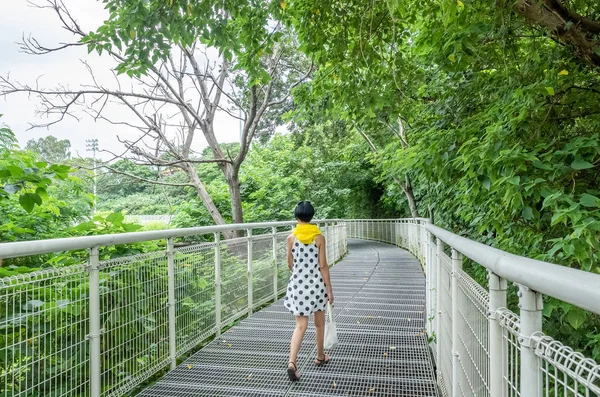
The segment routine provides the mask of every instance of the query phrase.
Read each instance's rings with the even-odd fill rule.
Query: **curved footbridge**
[[[289,344],[295,321],[280,300],[247,318],[217,338],[155,384],[140,393],[143,397],[209,396],[213,397],[288,396],[382,396],[431,397],[438,396],[433,362],[428,345],[425,323],[425,278],[419,262],[413,255],[392,245],[360,240],[349,240],[347,256],[330,270],[335,298],[335,314],[340,344],[330,352],[332,360],[328,365],[316,368],[312,362],[316,354],[314,326],[311,322],[300,351],[298,365],[302,377],[299,382],[290,383],[285,372],[288,359]]]

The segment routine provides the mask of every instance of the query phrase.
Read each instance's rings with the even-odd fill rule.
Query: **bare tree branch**
[[[193,163],[216,163],[226,179],[231,193],[233,222],[242,222],[239,171],[255,136],[265,124],[265,116],[288,100],[293,89],[308,79],[313,70],[313,63],[304,74],[304,63],[294,58],[284,61],[285,48],[281,42],[276,45],[274,53],[260,59],[271,78],[268,83],[253,84],[243,71],[236,70],[221,56],[219,62],[212,61],[206,49],[197,42],[188,47],[182,46],[174,47],[166,61],[148,67],[147,75],[132,77],[129,84],[121,84],[123,79],[111,70],[114,82],[108,85],[95,75],[90,65],[83,61],[92,82],[74,89],[67,86],[60,86],[50,89],[30,86],[11,81],[9,76],[0,78],[0,95],[24,93],[38,97],[40,104],[38,115],[52,118],[49,122],[40,126],[48,127],[68,117],[78,118],[80,109],[95,120],[107,121],[113,125],[125,126],[139,131],[139,137],[132,140],[116,138],[126,147],[122,154],[111,153],[115,159],[126,158],[135,164],[176,167],[185,171],[190,183],[169,186],[192,186],[217,224],[225,223],[199,177]],[[76,39],[74,43],[61,43],[54,47],[44,45],[34,38],[22,36],[21,50],[29,54],[42,55],[86,44],[101,46],[105,43],[92,43],[61,0],[37,0],[31,6],[51,10],[59,19],[63,29],[74,35]],[[243,121],[240,150],[235,157],[228,149],[225,154],[219,143],[215,129],[215,114],[222,111],[234,119]],[[191,159],[195,154],[193,147],[199,128],[213,153],[214,159]],[[122,64],[125,60],[121,52],[102,46],[103,52]],[[114,105],[126,110],[136,121],[125,118],[121,120],[111,111]],[[111,168],[107,166],[110,170],[139,180],[144,179]],[[235,114],[236,107],[244,113],[243,118]],[[279,23],[269,35],[281,30]],[[145,180],[149,183],[168,184]]]
[[[139,181],[157,185],[167,186],[182,187],[194,187],[194,185],[190,183],[184,184],[186,183],[175,183],[163,182],[155,180],[152,180],[141,177],[122,171],[113,168],[104,164],[96,167],[98,169],[103,168],[108,170],[113,173],[126,176]],[[95,169],[92,167],[85,167],[80,165],[75,167],[78,169],[84,169],[89,171],[93,171]]]
[[[292,90],[305,81],[306,81],[311,74],[313,70],[314,66],[314,62],[311,62],[309,69],[303,76],[290,86],[289,90],[288,90],[286,95],[281,100],[275,101],[269,103],[268,106],[275,106],[279,105],[283,103],[291,96],[292,92]]]

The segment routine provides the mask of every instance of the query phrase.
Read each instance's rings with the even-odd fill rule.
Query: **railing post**
[[[540,360],[535,354],[532,339],[534,333],[542,331],[542,316],[543,302],[541,294],[523,286],[519,286],[519,291],[520,325],[519,342],[521,346],[521,369],[520,373],[521,387],[521,396],[534,397],[538,397],[542,396],[542,385],[540,379]]]
[[[215,314],[216,336],[220,336],[222,326],[221,321],[222,309],[221,282],[221,255],[220,232],[214,233],[215,249],[215,278],[214,282],[215,288]]]
[[[427,287],[426,294],[426,298],[428,298],[426,316],[427,314],[427,328],[428,336],[431,336],[435,328],[435,323],[437,320],[437,316],[435,315],[436,305],[435,297],[437,292],[436,288],[437,276],[435,258],[435,253],[433,252],[434,236],[428,231],[426,231],[427,238],[426,255],[425,259],[427,272],[426,277],[426,283]]]
[[[442,272],[441,255],[443,252],[443,243],[440,238],[436,238],[436,272],[438,276],[436,280],[436,309],[437,311],[436,315],[438,319],[436,323],[436,355],[437,365],[438,371],[441,367],[441,333],[442,321],[441,288],[441,276]]]
[[[503,361],[506,359],[503,355],[503,331],[497,317],[497,310],[506,306],[506,296],[507,284],[506,280],[491,272],[488,272],[489,286],[489,311],[488,315],[489,323],[489,346],[490,356],[489,360],[490,388],[490,397],[505,397],[508,393],[508,388],[504,386],[503,377],[507,363]]]
[[[459,396],[458,378],[459,364],[460,359],[458,350],[459,342],[459,336],[458,321],[459,317],[458,296],[458,274],[461,269],[462,271],[462,254],[457,251],[453,247],[452,252],[452,274],[451,283],[452,305],[452,396]]]
[[[331,256],[330,251],[328,248],[330,243],[329,238],[329,229],[327,221],[324,225],[325,225],[324,230],[325,228],[326,249],[326,260],[329,265],[330,263],[330,258]]]
[[[273,249],[272,253],[273,263],[273,284],[274,302],[276,302],[278,298],[278,260],[277,253],[278,249],[277,244],[277,227],[272,227],[272,239]]]
[[[411,232],[412,238],[412,250],[414,255],[418,257],[417,242],[418,239],[416,227],[414,221],[411,221],[411,226],[412,234]]]
[[[90,397],[101,397],[101,348],[100,339],[101,335],[100,318],[100,299],[99,276],[99,247],[91,247],[89,258],[89,306],[90,310],[89,325],[90,367]]]
[[[167,250],[168,276],[168,323],[169,343],[170,369],[173,370],[176,368],[176,315],[175,308],[176,310],[175,293],[175,271],[174,248],[174,238],[167,238]]]
[[[247,229],[247,263],[248,285],[248,317],[253,313],[253,267],[252,265],[253,259],[252,250],[253,252],[252,233],[252,229]]]
[[[412,243],[413,247],[413,253],[417,258],[418,256],[418,230],[414,221],[411,221],[411,226],[413,241]]]
[[[333,255],[332,262],[336,263],[335,262],[337,259],[336,253],[337,237],[337,230],[336,225],[332,223],[332,236],[333,234],[332,241],[332,249]]]
[[[426,329],[429,336],[431,333],[431,324],[429,319],[432,307],[431,295],[431,291],[432,287],[431,288],[432,277],[431,279],[432,274],[431,265],[429,255],[425,256],[425,282],[426,284],[425,289],[426,311],[425,309],[426,319],[425,317],[426,325]]]
[[[423,224],[419,221],[420,238],[421,244],[421,254],[424,258],[428,254],[426,250],[427,250],[429,246],[429,242],[428,233],[426,229],[425,230],[425,225]]]

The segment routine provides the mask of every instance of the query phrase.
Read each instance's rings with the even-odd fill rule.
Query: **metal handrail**
[[[395,219],[395,221],[411,221],[422,222],[428,231],[469,258],[501,277],[597,314],[600,314],[600,275],[512,254],[457,235],[427,222],[424,218]],[[182,237],[186,236],[218,233],[226,231],[267,228],[295,225],[295,221],[235,224],[220,225],[115,234],[52,239],[32,241],[4,243],[0,244],[0,258],[12,258],[64,251],[87,249],[97,246],[107,246]],[[337,222],[345,220],[339,219],[329,219],[325,220],[315,220],[314,223]],[[378,219],[370,221],[388,221],[388,219]]]
[[[457,235],[446,230],[428,223],[424,225],[428,231],[459,252],[501,277],[526,287],[532,290],[558,299],[594,313],[600,314],[600,275],[593,273],[541,261],[509,253],[466,238]]]
[[[26,311],[32,322],[44,317],[51,308],[28,310],[28,302],[48,289],[62,290],[65,284],[81,285],[86,293],[68,298],[88,307],[85,315],[77,319],[69,318],[83,335],[71,342],[89,348],[89,395],[94,397],[119,395],[136,387],[168,362],[174,369],[178,357],[203,338],[220,332],[224,325],[252,311],[268,300],[277,300],[285,285],[280,283],[281,271],[287,269],[284,255],[285,237],[277,229],[295,225],[294,221],[237,224],[0,244],[0,257],[14,257],[90,248],[87,264],[29,273],[27,278],[9,278],[3,289],[3,299],[20,313]],[[570,362],[557,373],[545,372],[546,382],[569,387],[564,375],[593,392],[600,373],[600,366],[582,355],[568,353],[568,348],[540,337],[542,329],[543,293],[595,313],[600,313],[600,275],[511,254],[465,238],[433,225],[423,218],[345,220],[341,219],[314,220],[316,224],[326,226],[323,230],[328,242],[328,262],[333,263],[345,254],[347,236],[392,244],[405,248],[420,260],[426,273],[425,302],[428,335],[435,336],[435,351],[441,388],[457,396],[464,385],[471,387],[474,396],[487,389],[491,397],[505,396],[509,387],[523,396],[540,396],[545,387],[537,380],[547,364]],[[134,294],[135,299],[161,307],[166,299],[168,314],[162,308],[160,340],[168,341],[168,348],[153,356],[152,371],[135,367],[128,368],[134,380],[115,383],[103,392],[102,367],[103,354],[123,358],[114,348],[105,349],[101,341],[120,332],[120,328],[110,324],[104,329],[102,315],[121,312],[122,307],[107,305],[103,283],[114,273],[137,289],[137,277],[144,283],[157,280],[153,298]],[[214,285],[214,289],[194,298],[208,301],[214,308],[214,320],[204,321],[197,332],[183,331],[176,324],[183,324],[197,313],[178,311],[179,287],[196,285],[187,267],[201,271],[195,275]],[[167,245],[157,252],[126,256],[114,262],[100,260],[99,247],[165,239]],[[489,270],[488,292],[483,291],[462,269],[464,255]],[[212,242],[179,249],[175,248],[173,239],[177,237],[214,234]],[[519,285],[519,316],[507,310],[507,280]],[[221,243],[221,231],[245,230],[247,236]],[[33,334],[21,333],[11,343],[16,346],[33,341],[37,331],[32,329]],[[30,353],[32,366],[42,356],[59,355],[58,351]],[[16,373],[30,361],[20,360],[5,376]],[[270,229],[270,234],[253,236],[253,229]],[[569,370],[575,366],[586,369],[591,376]],[[137,272],[138,266],[143,269],[160,269],[155,273]],[[240,299],[243,304],[234,310],[227,309]],[[222,272],[222,253],[226,255],[226,271]],[[450,257],[444,253],[443,245],[453,249]],[[186,340],[185,349],[178,346],[180,336]],[[239,286],[247,281],[247,295]],[[479,388],[476,393],[471,382],[474,378]],[[19,374],[27,382],[27,375]],[[138,346],[135,341],[127,346]]]
[[[13,258],[65,251],[88,249],[97,246],[109,246],[167,239],[195,235],[210,234],[238,230],[270,228],[295,225],[296,221],[235,224],[159,230],[140,232],[130,232],[126,233],[63,238],[29,241],[4,243],[0,244],[0,258]],[[335,222],[340,220],[313,221],[316,223]]]

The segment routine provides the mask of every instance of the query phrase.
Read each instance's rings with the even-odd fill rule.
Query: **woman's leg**
[[[300,348],[302,341],[308,326],[308,316],[296,316],[296,325],[291,341],[290,345],[290,349],[289,362],[296,363],[298,352]]]
[[[314,320],[316,331],[317,356],[316,358],[320,359],[324,359],[324,340],[325,318],[325,311],[316,311],[314,314]]]

